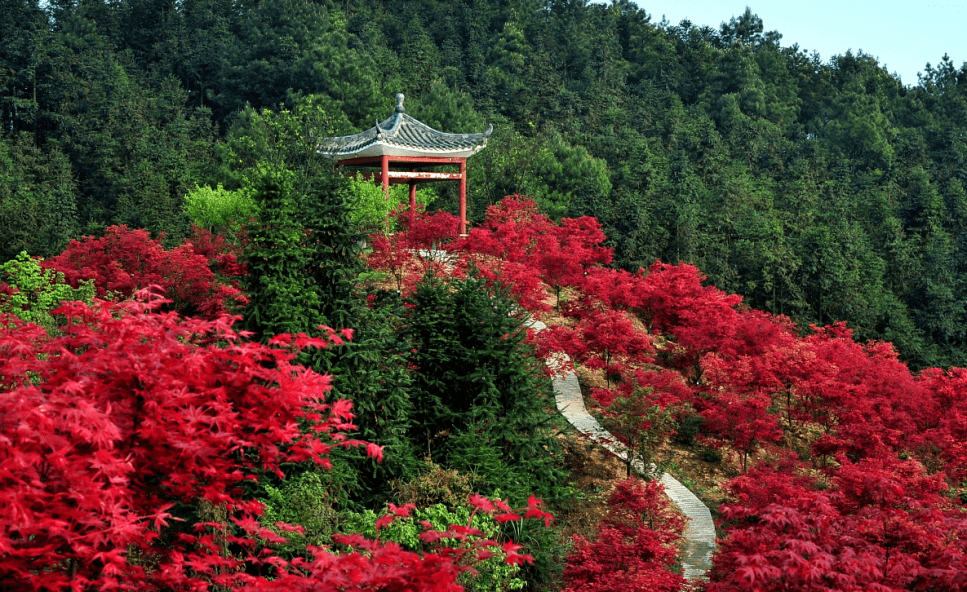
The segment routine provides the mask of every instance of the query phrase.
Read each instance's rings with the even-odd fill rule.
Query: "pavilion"
[[[378,171],[364,173],[365,177],[381,183],[384,192],[388,192],[390,184],[409,184],[410,212],[416,211],[416,184],[422,183],[459,180],[459,232],[462,236],[467,231],[466,204],[466,159],[485,147],[493,128],[492,124],[482,133],[461,134],[445,133],[434,129],[406,114],[403,106],[404,94],[396,94],[396,110],[389,118],[367,130],[353,135],[323,138],[317,150],[320,154],[336,161],[335,167],[373,168],[379,167]],[[458,166],[458,172],[438,170],[443,165]]]

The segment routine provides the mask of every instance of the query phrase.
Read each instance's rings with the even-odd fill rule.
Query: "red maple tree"
[[[590,217],[563,219],[559,226],[541,213],[534,201],[515,195],[504,198],[501,203],[487,208],[487,215],[482,225],[473,229],[467,236],[453,243],[450,249],[490,256],[500,261],[520,264],[535,271],[542,281],[554,289],[559,300],[562,287],[578,285],[590,268],[597,265],[611,263],[612,249],[600,246],[605,237],[597,220]]]
[[[221,241],[204,232],[196,232],[197,246],[190,240],[171,250],[165,250],[160,239],[152,239],[146,230],[132,230],[123,225],[108,227],[102,237],[83,237],[80,241],[72,240],[64,252],[43,262],[44,267],[64,273],[66,282],[76,288],[82,280],[93,279],[99,297],[104,298],[110,295],[129,299],[136,291],[157,286],[171,301],[171,308],[185,314],[214,318],[246,302],[246,298],[228,276],[239,275],[245,271],[236,261],[236,254]],[[212,266],[227,277],[223,280],[218,280]]]
[[[841,466],[826,486],[820,487],[814,477],[806,476],[803,465],[795,461],[779,471],[762,467],[729,485],[737,503],[724,505],[722,512],[729,534],[720,542],[708,592],[858,590],[946,590],[954,592],[967,589],[967,546],[964,542],[967,529],[961,510],[941,495],[947,487],[939,475],[927,475],[920,463],[887,455],[854,463],[841,455]]]
[[[14,590],[204,590],[213,585],[242,590],[460,590],[455,578],[496,542],[454,543],[478,533],[457,525],[444,533],[428,531],[425,539],[436,547],[436,553],[414,553],[352,535],[338,540],[342,550],[312,548],[313,559],[282,560],[264,546],[282,540],[259,522],[262,504],[245,496],[242,484],[260,472],[281,474],[281,463],[311,461],[326,467],[332,446],[366,446],[369,455],[381,458],[381,448],[347,438],[343,433],[353,427],[350,401],[326,401],[331,379],[293,363],[300,349],[340,343],[350,332],[327,331],[327,338],[281,335],[266,345],[250,342],[233,329],[231,316],[204,321],[156,311],[160,303],[135,300],[118,303],[70,303],[57,310],[69,320],[57,336],[8,316],[0,318],[0,526],[0,588]],[[185,523],[174,517],[182,508],[205,505],[220,509],[221,517]],[[510,561],[527,560],[512,542],[501,546]],[[548,519],[533,499],[526,516]]]
[[[726,484],[732,498],[723,509],[725,535],[708,590],[967,590],[967,527],[961,503],[967,471],[967,371],[954,368],[912,374],[888,343],[858,343],[844,323],[815,328],[803,337],[789,319],[743,307],[740,297],[703,284],[705,278],[695,266],[655,263],[645,274],[606,269],[607,256],[597,224],[587,221],[553,224],[529,202],[515,197],[489,209],[487,221],[467,237],[445,248],[466,258],[533,287],[533,277],[568,297],[557,299],[566,322],[535,337],[541,353],[566,352],[578,363],[603,368],[619,380],[615,388],[595,390],[594,396],[605,406],[643,386],[664,405],[687,401],[704,420],[701,440],[737,451],[743,460],[768,447],[750,471]],[[594,543],[581,542],[570,568],[572,589],[633,589],[637,580],[625,580],[626,546],[637,535],[613,530]],[[801,458],[777,445],[785,438],[806,439]],[[525,308],[540,311],[540,302],[520,299]],[[573,241],[565,237],[564,226],[577,235]],[[641,332],[633,314],[649,329]]]
[[[617,482],[609,498],[607,515],[599,522],[597,537],[592,543],[579,535],[573,537],[574,546],[567,558],[564,574],[566,592],[610,592],[620,590],[643,592],[664,591],[669,592],[681,590],[684,585],[684,577],[673,569],[677,559],[676,543],[680,540],[685,521],[682,516],[672,511],[659,481],[642,482],[632,478]]]

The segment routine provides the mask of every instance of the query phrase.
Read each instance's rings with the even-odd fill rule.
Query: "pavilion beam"
[[[456,157],[418,156],[396,156],[383,155],[376,156],[341,159],[338,164],[341,166],[374,166],[381,162],[382,158],[388,157],[394,162],[437,164],[457,164],[466,158]]]
[[[389,175],[391,182],[409,182],[410,180],[435,181],[459,180],[461,173],[449,172],[423,171],[390,171]]]
[[[389,171],[389,184],[403,184],[437,182],[446,181],[458,181],[460,178],[459,173],[446,173],[424,172],[405,173],[401,174],[395,171]],[[375,172],[358,172],[355,174],[346,176],[351,179],[355,179],[357,175],[367,181],[379,180],[379,174]]]

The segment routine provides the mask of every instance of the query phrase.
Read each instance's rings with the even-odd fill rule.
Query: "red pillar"
[[[387,203],[389,200],[389,155],[381,155],[381,181],[384,194],[384,199]],[[388,214],[386,221],[386,232],[389,233],[391,229],[391,219]]]
[[[460,173],[459,202],[459,235],[466,235],[467,231],[466,189],[466,158],[460,159],[459,168]]]
[[[415,219],[416,205],[416,183],[412,181],[409,184],[409,212],[410,222],[411,228]]]
[[[388,199],[389,189],[389,155],[381,155],[381,180],[384,194]]]

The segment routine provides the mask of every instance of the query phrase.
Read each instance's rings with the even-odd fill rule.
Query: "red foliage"
[[[599,302],[605,307],[640,312],[642,304],[642,298],[645,293],[644,279],[641,273],[635,275],[624,270],[595,266],[588,268],[586,273],[577,284],[585,298],[591,298]]]
[[[769,413],[772,397],[770,392],[741,382],[744,377],[752,381],[752,359],[745,357],[730,361],[714,354],[708,354],[701,360],[704,382],[702,390],[708,397],[695,399],[695,404],[705,422],[705,428],[715,445],[727,444],[742,454],[742,466],[744,471],[748,459],[763,442],[779,442],[782,436],[777,415]]]
[[[943,470],[954,484],[967,482],[967,369],[952,368],[947,371],[936,369],[927,370],[921,373],[918,382],[926,395],[916,402],[923,412],[916,415],[917,427],[916,438],[910,443],[918,456],[938,470]]]
[[[403,285],[407,272],[407,267],[413,263],[414,255],[408,243],[404,234],[399,233],[389,236],[379,233],[375,233],[368,238],[372,250],[366,259],[367,263],[371,268],[388,272],[395,278],[398,290],[402,291]]]
[[[531,312],[537,312],[550,310],[550,306],[545,303],[546,294],[545,289],[537,270],[530,266],[525,264],[472,254],[462,260],[464,264],[472,265],[487,282],[491,286],[501,285],[507,289],[511,297],[522,307]]]
[[[397,233],[388,236],[381,233],[377,233],[370,236],[371,253],[367,257],[367,264],[372,268],[390,273],[396,281],[397,290],[404,295],[408,295],[422,278],[428,274],[443,275],[459,275],[464,267],[456,264],[446,252],[435,249],[420,248],[411,243],[407,234]]]
[[[734,336],[738,313],[735,308],[742,300],[739,295],[728,295],[714,287],[700,285],[705,278],[695,267],[685,264],[674,266],[656,262],[650,268],[643,285],[641,305],[647,312],[652,330],[656,332],[669,333],[683,350],[678,352],[679,364],[682,368],[694,365],[703,352],[721,350]]]
[[[622,381],[613,388],[605,389],[594,389],[591,396],[600,404],[605,407],[609,407],[616,397],[629,397],[638,389],[644,388],[649,390],[650,394],[648,398],[651,405],[657,405],[662,409],[678,406],[693,399],[693,389],[685,383],[679,373],[667,370],[649,371],[638,369],[625,371]]]
[[[397,222],[411,247],[425,249],[440,248],[453,240],[458,235],[459,223],[458,218],[448,212],[440,210],[432,213],[428,213],[422,210],[411,212],[407,206],[405,211],[393,212]]]
[[[685,520],[671,510],[660,483],[654,481],[646,483],[630,478],[617,483],[608,501],[608,515],[599,523],[597,539],[592,543],[577,534],[574,538],[574,547],[568,556],[564,574],[565,588],[568,592],[659,591],[677,592],[683,588],[684,578],[673,570],[677,557],[676,543],[680,540]]]
[[[450,275],[463,273],[465,262],[442,251],[457,233],[458,218],[441,210],[428,215],[425,211],[412,212],[407,209],[392,212],[402,231],[387,235],[379,231],[369,237],[371,252],[367,257],[367,264],[372,268],[390,273],[394,278],[401,293],[408,294],[420,279],[427,274]]]
[[[426,532],[425,541],[439,541],[433,554],[407,552],[394,545],[368,541],[358,536],[341,537],[344,553],[314,548],[314,560],[284,560],[259,546],[281,540],[258,522],[261,503],[243,498],[242,483],[261,470],[281,475],[280,463],[311,460],[326,467],[332,446],[362,445],[340,433],[353,427],[349,401],[325,402],[331,378],[293,364],[300,350],[340,342],[340,334],[330,331],[327,338],[280,335],[268,346],[244,341],[232,328],[229,316],[210,321],[180,318],[176,313],[158,313],[139,300],[113,304],[100,301],[93,307],[73,302],[56,311],[70,319],[61,336],[49,337],[43,329],[8,316],[0,319],[0,487],[0,588],[14,590],[203,590],[216,585],[238,590],[460,590],[455,577],[497,543],[489,540],[443,548],[475,533],[458,526],[445,533]],[[174,528],[173,505],[202,503],[224,510],[227,518]],[[511,562],[528,560],[511,542],[503,546]],[[547,519],[536,500],[530,500],[526,516]],[[379,457],[380,448],[368,445],[367,452]]]
[[[18,289],[4,282],[0,282],[0,308],[4,308],[7,303],[11,302],[13,298],[19,291]]]
[[[189,241],[195,254],[203,256],[221,277],[228,278],[245,275],[247,271],[244,265],[237,260],[243,255],[243,249],[239,246],[227,241],[223,235],[216,234],[206,229],[193,225]],[[244,234],[244,229],[239,232]]]
[[[553,226],[551,232],[538,241],[539,257],[539,265],[547,283],[553,286],[575,286],[580,284],[591,267],[597,265],[609,265],[612,259],[612,249],[599,246],[606,238],[598,221],[594,218],[585,216],[577,219],[563,218],[560,226]]]
[[[330,378],[291,365],[296,353],[240,341],[227,317],[213,321],[181,320],[174,313],[151,314],[141,302],[101,303],[92,308],[77,302],[57,310],[72,319],[62,336],[48,339],[35,327],[6,318],[0,328],[0,374],[5,378],[0,406],[3,446],[0,450],[0,587],[11,589],[119,588],[180,587],[200,580],[191,573],[209,574],[238,562],[215,553],[215,534],[182,534],[176,544],[159,544],[159,534],[170,521],[172,504],[202,500],[228,509],[234,523],[248,533],[275,539],[256,524],[258,504],[238,499],[240,482],[254,469],[276,471],[281,462],[311,459],[324,464],[331,444],[318,437],[350,427],[349,402],[324,403]],[[132,548],[158,568],[149,571],[128,561]],[[294,347],[325,346],[329,340],[298,337]],[[314,424],[314,434],[302,434],[298,427],[301,420]],[[234,536],[227,539],[251,549],[251,540]]]
[[[472,229],[468,236],[454,243],[452,249],[491,256],[502,261],[522,264],[537,271],[542,281],[558,289],[563,286],[578,285],[588,270],[598,264],[611,263],[612,250],[598,245],[606,238],[595,218],[563,219],[560,227],[540,213],[535,203],[515,195],[507,197],[498,205],[488,207],[487,216],[482,226]]]
[[[708,592],[730,591],[909,590],[943,590],[958,591],[967,589],[967,544],[964,537],[967,530],[959,509],[952,508],[938,493],[945,488],[940,478],[927,476],[917,463],[883,457],[853,465],[846,458],[829,491],[819,491],[810,479],[802,477],[793,485],[790,474],[767,470],[733,482],[732,490],[741,503],[723,506],[722,515],[732,526],[719,547]]]
[[[377,233],[370,237],[372,251],[367,260],[371,267],[389,272],[397,282],[397,289],[407,294],[421,278],[428,273],[462,276],[472,267],[492,286],[499,284],[505,287],[520,305],[529,310],[536,311],[549,309],[543,301],[545,296],[539,273],[534,267],[516,261],[503,259],[484,253],[466,253],[448,242],[456,235],[457,219],[452,214],[440,211],[432,214],[401,212],[396,215],[402,231],[389,236]]]
[[[247,301],[236,285],[218,282],[207,258],[189,241],[170,251],[165,251],[160,240],[152,240],[146,230],[131,230],[123,226],[110,226],[101,238],[85,237],[80,241],[72,240],[64,253],[42,262],[44,267],[64,273],[66,282],[76,288],[82,280],[94,280],[98,298],[113,295],[127,299],[137,291],[151,287],[160,287],[172,301],[174,310],[207,318],[215,318],[227,312],[227,307],[242,305]],[[227,275],[238,275],[244,272],[231,252],[217,253],[224,246],[206,237],[201,239],[200,251],[214,256],[217,267]]]
[[[636,326],[630,314],[624,311],[612,309],[580,308],[571,312],[579,316],[573,327],[561,326],[552,327],[547,333],[547,343],[553,343],[574,360],[582,363],[589,368],[602,369],[609,374],[619,374],[633,365],[641,365],[653,361],[654,351],[651,335]]]

